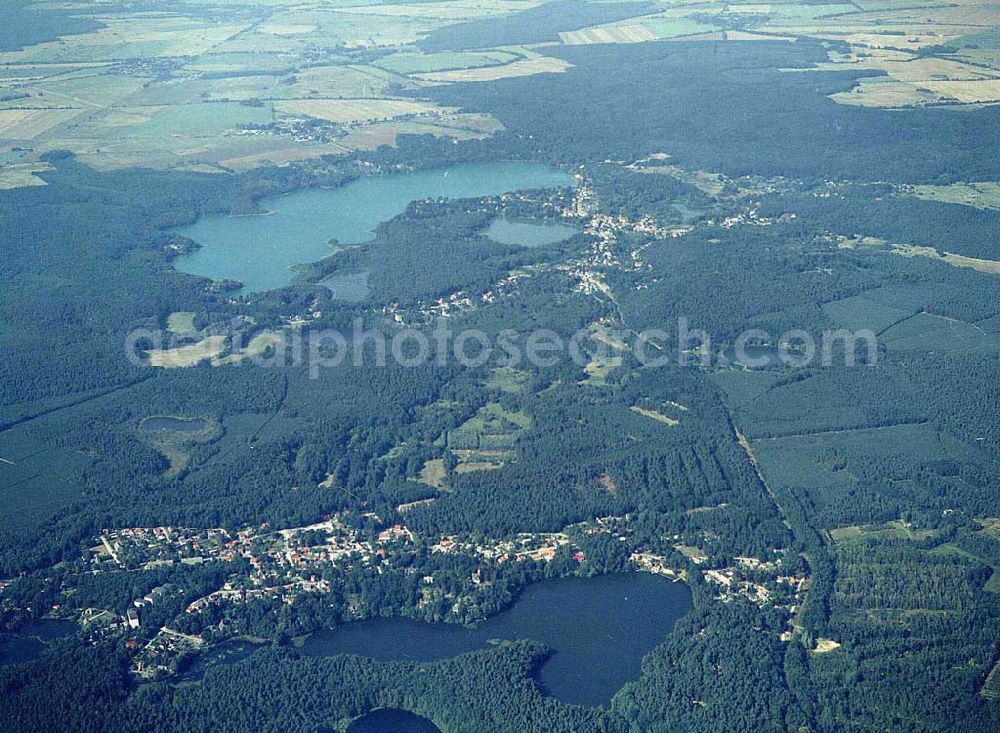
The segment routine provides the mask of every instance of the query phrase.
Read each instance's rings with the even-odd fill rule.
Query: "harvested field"
[[[642,25],[636,24],[634,25],[596,27],[561,33],[560,38],[563,43],[569,45],[601,44],[606,43],[634,43],[654,40],[658,37],[654,32]]]
[[[659,159],[651,157],[645,161],[629,166],[630,169],[640,173],[649,174],[667,175],[689,184],[710,196],[716,197],[722,195],[725,189],[725,181],[720,174],[703,171],[689,171],[675,165],[663,164],[645,165],[650,161],[658,161]]]
[[[922,199],[969,206],[976,208],[989,209],[1000,211],[1000,183],[994,182],[972,182],[947,185],[920,185],[912,187],[911,194]]]
[[[226,157],[219,160],[219,164],[226,169],[237,172],[241,172],[268,165],[280,165],[303,160],[314,159],[323,155],[337,155],[349,152],[348,148],[337,143],[321,144],[302,143],[296,144],[284,143],[280,140],[276,140],[277,145],[272,148],[233,157]]]
[[[23,140],[32,140],[48,130],[71,119],[82,112],[78,109],[1,109],[0,114],[0,139]]]
[[[0,168],[0,190],[6,190],[24,187],[46,185],[46,181],[34,174],[46,171],[52,170],[52,166],[43,162],[34,163],[12,164]]]
[[[210,336],[197,343],[173,349],[159,350],[152,350],[146,353],[151,366],[163,368],[183,368],[193,366],[201,362],[219,357],[226,350],[226,336]]]
[[[297,114],[342,124],[356,124],[365,122],[380,121],[407,116],[440,114],[443,110],[430,103],[402,100],[373,99],[328,99],[284,101],[275,103],[276,110],[289,114]]]
[[[637,406],[629,408],[634,412],[643,416],[664,424],[672,426],[679,424],[679,420],[667,416],[657,411]]]
[[[851,90],[830,95],[831,99],[841,104],[871,107],[906,107],[937,102],[941,97],[931,91],[922,91],[912,84],[902,82],[886,77],[863,78]]]
[[[260,33],[282,36],[291,36],[314,33],[318,27],[314,25],[301,25],[268,23],[259,26],[256,30]]]
[[[997,73],[988,69],[945,59],[932,57],[930,58],[913,58],[902,61],[888,60],[871,64],[871,68],[880,68],[897,80],[906,82],[941,81],[963,81],[997,79]]]
[[[587,377],[578,383],[584,385],[603,387],[608,386],[607,382],[607,378],[612,371],[622,365],[620,357],[606,360],[598,359],[592,359],[584,368]]]
[[[717,27],[688,18],[660,17],[652,17],[640,22],[632,22],[592,27],[575,31],[560,33],[560,40],[567,45],[575,45],[621,43],[635,43],[707,33],[717,30]]]
[[[446,479],[447,473],[444,467],[444,463],[443,459],[431,459],[425,463],[420,473],[419,480],[435,488],[440,489],[446,488]]]
[[[421,506],[426,506],[434,502],[435,498],[429,498],[427,499],[419,500],[398,505],[396,511],[403,513]]]
[[[374,66],[356,66],[332,65],[307,68],[296,73],[290,78],[294,80],[292,84],[283,84],[274,88],[273,98],[306,98],[327,99],[331,98],[364,99],[386,94],[392,86],[407,89],[418,88],[421,84]]]
[[[399,74],[408,74],[463,70],[482,67],[506,64],[521,58],[513,53],[502,51],[491,51],[489,52],[461,52],[419,53],[407,52],[390,55],[375,62],[377,66]]]
[[[70,78],[48,79],[26,88],[38,101],[61,106],[106,108],[136,92],[149,80],[142,77],[128,77],[109,74],[90,74],[75,76]]]
[[[194,323],[196,313],[190,312],[174,312],[169,315],[167,319],[167,329],[174,333],[189,333],[197,330]]]
[[[499,367],[493,369],[489,378],[486,383],[486,388],[511,393],[521,393],[525,391],[527,384],[530,380],[531,376],[528,372],[521,371],[511,367]]]
[[[952,266],[970,268],[987,274],[1000,274],[1000,261],[973,258],[946,252],[942,254],[932,247],[909,245],[895,244],[891,246],[893,252],[902,256],[911,257],[918,256],[940,260]]]
[[[503,463],[499,462],[473,461],[465,461],[458,465],[455,470],[456,474],[461,474],[487,470],[494,470],[502,467]]]
[[[943,99],[954,99],[964,103],[1000,102],[1000,79],[980,79],[982,80],[951,81],[925,81],[920,84]]]
[[[426,116],[412,119],[378,122],[351,129],[349,133],[337,143],[344,151],[355,150],[371,150],[383,145],[395,145],[398,135],[421,135],[428,134],[437,137],[461,140],[484,138],[504,128],[498,121],[488,115],[468,114],[449,114],[438,116]]]
[[[482,82],[514,77],[529,76],[541,73],[562,73],[572,66],[564,60],[547,57],[540,57],[511,63],[500,66],[496,66],[421,74],[415,76],[420,79],[438,82]]]
[[[816,647],[810,651],[815,654],[822,654],[831,652],[841,647],[841,644],[831,639],[821,638],[816,638]]]

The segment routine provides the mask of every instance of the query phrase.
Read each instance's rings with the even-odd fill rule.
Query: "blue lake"
[[[568,174],[539,163],[509,162],[459,164],[412,172],[364,177],[337,188],[310,189],[260,201],[265,214],[250,216],[209,215],[173,231],[202,244],[202,249],[176,259],[175,266],[181,271],[218,280],[229,279],[245,283],[244,292],[259,292],[284,287],[294,278],[293,265],[317,261],[333,253],[331,239],[344,246],[370,241],[377,226],[403,212],[412,201],[433,198],[474,198],[521,190],[572,186],[575,180]]]
[[[263,645],[241,640],[230,640],[194,658],[178,677],[177,681],[183,683],[201,680],[208,669],[219,666],[227,666],[241,661],[249,657]]]
[[[337,272],[320,282],[331,290],[333,299],[353,303],[361,302],[368,297],[369,291],[368,279],[370,274],[368,271],[344,272]]]
[[[435,624],[401,618],[384,618],[356,622],[309,636],[300,652],[316,657],[349,653],[384,660],[432,661],[483,648],[499,640],[531,639],[545,644],[554,651],[537,672],[537,681],[544,692],[569,703],[597,706],[606,704],[625,683],[640,676],[642,657],[665,639],[677,621],[693,607],[688,586],[652,574],[628,573],[588,578],[575,577],[543,581],[529,586],[508,610],[470,628],[452,624]]]
[[[490,225],[483,233],[492,240],[502,244],[522,246],[532,248],[564,241],[580,231],[574,227],[556,222],[515,220],[499,217],[492,221]]]
[[[71,621],[60,619],[41,619],[22,623],[11,634],[0,640],[0,665],[17,664],[31,661],[39,657],[46,647],[47,643],[55,639],[68,636],[76,631],[77,625]]]
[[[167,416],[155,416],[146,418],[140,423],[140,430],[149,433],[169,432],[186,433],[200,432],[208,428],[208,423],[204,420],[197,418],[182,418]]]
[[[346,733],[440,733],[440,729],[427,719],[413,714],[403,710],[382,708],[371,712],[354,720],[346,729]]]
[[[39,657],[45,648],[45,644],[36,638],[19,636],[14,636],[5,641],[0,641],[0,665],[15,664],[31,661]]]

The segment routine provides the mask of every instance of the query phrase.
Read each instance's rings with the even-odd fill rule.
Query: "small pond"
[[[352,303],[358,303],[363,301],[369,296],[369,288],[368,281],[370,272],[366,271],[340,273],[336,272],[323,280],[319,283],[330,289],[334,300]]]
[[[40,619],[22,623],[15,629],[13,633],[0,638],[0,665],[15,664],[32,661],[40,656],[46,647],[47,643],[55,639],[66,637],[75,632],[77,625],[71,621],[63,619]]]
[[[191,433],[201,432],[209,428],[209,423],[203,419],[195,418],[185,418],[165,416],[146,417],[140,424],[140,431],[148,433],[170,432]]]
[[[346,729],[347,733],[440,733],[440,729],[427,719],[404,710],[397,709],[381,708],[373,711],[352,721]]]
[[[493,220],[484,233],[489,239],[502,244],[514,245],[532,248],[564,241],[568,239],[578,232],[577,228],[556,222],[516,220],[500,217]]]
[[[234,664],[247,658],[262,645],[242,640],[234,639],[225,642],[195,657],[177,678],[177,682],[183,683],[201,680],[208,669],[219,666],[226,666]]]

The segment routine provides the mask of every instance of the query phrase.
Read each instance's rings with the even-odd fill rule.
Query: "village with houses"
[[[525,579],[539,579],[557,574],[590,573],[586,548],[594,538],[610,538],[623,546],[624,570],[651,573],[679,582],[696,582],[709,589],[716,602],[726,603],[739,599],[784,609],[792,619],[807,589],[807,576],[784,573],[778,549],[771,558],[739,557],[722,566],[698,548],[682,544],[680,535],[665,539],[673,551],[664,553],[632,546],[630,516],[602,518],[569,526],[560,532],[519,534],[505,539],[447,535],[423,538],[400,522],[389,524],[373,513],[330,516],[318,524],[277,530],[267,525],[230,532],[223,528],[197,529],[178,527],[123,528],[101,532],[78,565],[81,576],[108,576],[185,567],[222,569],[223,583],[209,592],[191,599],[191,589],[166,582],[133,599],[124,613],[98,608],[73,608],[72,577],[63,580],[62,600],[47,615],[78,622],[81,636],[92,643],[118,638],[133,655],[131,670],[137,678],[146,680],[175,677],[194,657],[239,634],[233,613],[260,600],[293,607],[307,599],[324,599],[352,572],[367,578],[393,572],[420,574],[421,597],[411,614],[433,607],[449,609],[441,620],[463,623],[480,620],[486,612],[480,598],[506,566],[526,571]],[[462,583],[440,587],[441,568],[453,566],[457,560],[470,570]],[[359,620],[367,615],[360,604],[347,604]],[[8,612],[13,610],[0,585],[0,602]],[[180,610],[171,618],[169,610]]]

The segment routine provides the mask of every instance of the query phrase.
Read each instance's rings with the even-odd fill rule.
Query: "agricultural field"
[[[911,84],[884,77],[875,77],[861,80],[850,91],[833,94],[830,98],[841,104],[883,108],[906,107],[939,101],[937,96],[929,89],[917,87]]]
[[[676,418],[670,417],[658,411],[638,406],[634,406],[630,408],[633,412],[665,425],[672,426],[677,425],[681,422]]]
[[[1000,211],[1000,183],[992,182],[984,182],[978,183],[970,182],[947,185],[920,185],[912,187],[911,194],[920,199],[965,205],[977,208],[995,210]]]
[[[281,102],[276,105],[278,111],[288,114],[305,116],[346,125],[354,125],[365,122],[378,122],[403,117],[427,116],[436,114],[441,111],[432,105],[419,102],[400,100],[358,99],[316,99]]]
[[[13,162],[0,165],[0,190],[34,186],[41,186],[46,185],[45,180],[36,174],[47,172],[53,168],[45,162],[39,162],[19,163]]]
[[[1000,261],[969,257],[948,252],[940,253],[934,248],[914,245],[902,245],[896,244],[891,246],[893,252],[902,256],[911,257],[926,257],[945,262],[953,267],[966,267],[982,272],[996,275],[1000,274]]]
[[[594,43],[635,43],[668,38],[693,41],[786,40],[808,36],[848,42],[850,53],[832,52],[830,62],[816,66],[819,70],[868,69],[887,75],[861,78],[852,91],[831,95],[837,103],[875,107],[906,107],[933,104],[971,104],[996,101],[998,45],[992,33],[980,38],[977,32],[994,27],[998,19],[994,5],[983,3],[913,10],[909,3],[904,10],[864,5],[783,3],[779,4],[739,4],[674,8],[657,14],[559,34],[562,43],[570,45]],[[927,31],[926,23],[940,24],[941,32]],[[941,53],[927,55],[927,48],[941,47]]]
[[[956,103],[969,104],[1000,101],[1000,79],[996,78],[969,80],[952,79],[942,80],[922,80],[918,82],[905,82],[894,79],[871,78],[863,80],[851,91],[832,95],[831,98],[840,103],[877,107],[903,107],[926,104],[945,104]]]
[[[489,389],[514,394],[522,393],[526,391],[531,377],[530,373],[518,370],[512,367],[498,367],[490,371],[490,375],[485,385]]]
[[[716,26],[685,18],[669,18],[652,16],[642,22],[627,22],[579,30],[560,34],[561,41],[568,45],[577,45],[601,43],[634,43],[709,33],[718,29]]]
[[[620,366],[620,359],[613,357],[609,358],[595,357],[588,362],[584,368],[585,378],[579,382],[581,385],[585,385],[597,387],[603,387],[608,386],[608,377],[614,370]]]
[[[31,157],[56,149],[73,151],[86,163],[102,170],[144,164],[162,168],[214,167],[235,170],[337,154],[394,142],[397,134],[422,134],[425,129],[366,132],[368,127],[402,116],[437,114],[447,118],[448,112],[418,101],[392,98],[395,94],[431,83],[404,75],[412,72],[460,69],[527,58],[531,52],[498,51],[414,64],[413,60],[424,55],[407,45],[456,16],[474,18],[508,10],[460,3],[436,4],[421,11],[407,6],[351,9],[322,3],[272,12],[264,23],[254,24],[253,11],[240,11],[227,21],[191,2],[186,13],[111,12],[94,17],[99,26],[68,44],[55,40],[0,54],[0,146],[32,143]],[[499,126],[473,119],[467,124],[445,120],[431,134],[467,139],[473,126],[495,131]],[[399,48],[396,61],[383,66],[351,62],[354,55],[372,47]],[[330,133],[302,134],[300,122],[316,119],[352,125],[335,142]],[[11,170],[4,174],[5,186],[36,184],[31,175]],[[309,106],[307,100],[348,100],[341,104]],[[245,131],[277,124],[268,134],[247,135]],[[280,101],[276,119],[270,101]],[[534,73],[529,67],[516,73]]]
[[[892,520],[881,525],[872,525],[862,526],[854,525],[830,529],[829,534],[834,543],[847,542],[869,538],[893,538],[918,541],[933,537],[937,534],[936,530],[915,528],[910,524],[902,520]]]
[[[431,459],[425,463],[419,475],[419,480],[439,490],[447,488],[446,480],[447,472],[445,468],[443,459]]]
[[[1000,518],[996,517],[987,517],[977,520],[977,522],[982,528],[983,532],[997,541],[1000,542]]]
[[[80,111],[71,109],[65,110],[19,108],[17,109],[0,109],[0,138],[16,141],[31,141],[50,129],[78,115]]]
[[[196,313],[192,312],[179,311],[170,314],[167,319],[167,329],[171,332],[176,334],[181,333],[188,333],[197,331],[195,324]]]
[[[507,64],[437,72],[417,74],[416,78],[428,81],[447,83],[468,82],[485,82],[508,78],[524,76],[530,76],[541,73],[560,73],[569,68],[569,64],[563,60],[546,57],[538,57],[531,59],[514,61]]]
[[[455,471],[461,473],[499,468],[515,459],[515,447],[519,435],[532,426],[531,417],[523,413],[507,411],[498,403],[488,403],[471,418],[456,429],[448,433],[446,442],[448,448],[459,461]]]
[[[434,53],[400,52],[382,58],[374,63],[379,67],[401,75],[446,71],[451,71],[501,65],[523,58],[523,54],[500,50],[486,52],[444,52]]]
[[[510,78],[564,72],[570,64],[545,52],[552,45],[639,43],[668,39],[714,42],[815,37],[847,41],[850,52],[831,51],[830,61],[815,68],[872,70],[849,90],[831,96],[844,105],[894,108],[927,105],[972,105],[1000,101],[1000,46],[989,25],[997,21],[995,7],[984,3],[897,10],[889,3],[815,5],[802,3],[647,6],[639,15],[554,33],[544,44],[530,42],[538,33],[512,24],[501,45],[474,47],[447,50],[436,33],[451,23],[473,24],[513,17],[538,5],[534,2],[483,3],[447,0],[443,2],[364,4],[357,2],[282,4],[266,13],[252,4],[230,14],[215,12],[198,0],[158,12],[101,6],[78,17],[94,24],[68,43],[55,39],[0,53],[0,151],[29,143],[33,159],[50,150],[71,150],[89,165],[103,170],[144,164],[159,168],[241,170],[396,144],[399,135],[429,134],[462,140],[494,134],[503,128],[497,121],[455,122],[448,120],[449,111],[419,100],[421,87],[457,83],[488,83]],[[31,173],[7,172],[3,186],[38,185]],[[314,119],[351,128],[304,132],[303,124]],[[386,122],[419,114],[416,125],[385,127]],[[257,107],[204,107],[208,103]]]
[[[148,351],[146,355],[150,364],[155,367],[170,369],[190,367],[220,357],[227,350],[227,339],[223,336],[208,336],[196,343],[169,349],[157,349]]]

